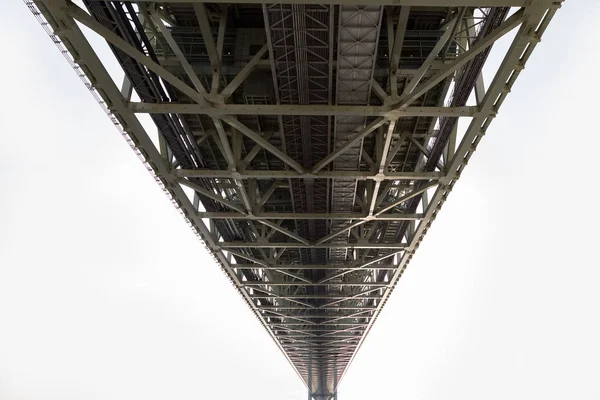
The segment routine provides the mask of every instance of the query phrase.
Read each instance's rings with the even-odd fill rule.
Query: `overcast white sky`
[[[297,400],[306,398],[304,386],[220,271],[63,59],[26,7],[18,0],[3,3],[0,34],[3,38],[0,155],[0,400],[177,400],[194,399]],[[598,151],[600,144],[598,121],[598,33],[599,7],[597,1],[570,0],[558,13],[513,90],[394,293],[341,385],[339,400],[390,399],[422,400],[600,399],[600,263],[598,259]]]

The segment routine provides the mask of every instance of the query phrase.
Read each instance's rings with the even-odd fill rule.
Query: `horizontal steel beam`
[[[288,340],[291,341],[297,341],[299,339],[305,342],[324,343],[328,344],[338,342],[338,340],[334,340],[337,338],[322,338],[308,337],[304,335],[292,334],[287,334],[281,333],[283,334],[278,335],[278,339],[283,342]],[[345,344],[347,345],[349,341],[356,340],[360,339],[360,336],[356,335],[340,335],[339,338],[344,340]],[[340,339],[339,342],[343,342]]]
[[[286,295],[278,296],[256,295],[251,295],[252,298],[259,299],[284,299],[282,300],[291,299],[289,300],[298,299],[308,299],[331,300],[335,299],[348,300],[374,300],[381,299],[383,296],[362,296],[358,297],[336,296],[320,296],[316,295],[312,296],[302,296],[298,295],[294,296],[284,296]],[[299,315],[290,315],[290,317],[312,318],[313,317],[301,314]],[[280,315],[283,317],[287,317],[287,315]]]
[[[198,212],[197,216],[201,218],[224,219],[242,220],[240,219],[255,220],[275,219],[280,220],[351,220],[374,221],[391,221],[414,220],[419,220],[423,218],[423,214],[406,214],[398,213],[382,214],[375,217],[360,213],[304,213],[282,212],[267,212],[251,215],[232,212]]]
[[[371,309],[376,309],[373,307],[349,306],[322,306],[310,308],[304,307],[305,308],[300,307],[296,307],[286,306],[277,307],[273,306],[274,308],[279,310],[280,312],[285,311],[292,311],[292,310],[301,312],[305,312],[313,310],[330,310],[337,311],[341,310],[346,311],[365,311]],[[264,318],[268,315],[263,314]]]
[[[338,282],[316,283],[312,283],[300,282],[296,281],[290,282],[275,281],[271,282],[257,281],[246,281],[242,282],[242,286],[290,286],[294,287],[299,286],[336,286],[345,287],[343,286],[352,287],[356,286],[363,287],[361,286],[381,287],[385,287],[389,286],[389,283],[379,282]],[[281,309],[280,307],[275,309]],[[333,307],[337,309],[339,308]]]
[[[292,359],[301,360],[308,359],[309,363],[320,362],[333,362],[333,354],[307,354],[304,351],[300,352],[296,351],[292,351],[289,355]],[[334,358],[338,361],[341,360],[348,360],[352,354],[342,354]]]
[[[328,321],[316,323],[311,321],[310,323],[304,322],[300,319],[296,317],[292,316],[288,317],[284,317],[272,316],[274,317],[266,316],[269,318],[274,318],[296,320],[293,322],[280,322],[270,321],[270,323],[274,325],[289,326],[304,326],[308,329],[311,330],[317,327],[322,327],[329,328],[335,326],[363,326],[367,324],[367,322],[354,322],[350,321],[342,322],[338,322],[338,320],[359,319],[363,319],[367,320],[374,317],[373,316],[366,315],[362,316],[353,316],[334,318],[325,317],[321,317],[317,316],[315,319],[329,319]]]
[[[309,324],[305,322],[285,322],[267,321],[268,324],[278,326],[304,326],[307,331],[311,332],[315,332],[322,331],[329,332],[336,329],[332,326],[339,326],[362,327],[368,324],[364,322],[348,323],[339,323],[335,322],[318,324]],[[317,326],[326,328],[333,327],[329,329],[318,330],[313,327]],[[280,317],[267,317],[270,318],[282,318]]]
[[[471,117],[479,112],[479,108],[475,106],[445,107],[408,107],[401,109],[394,109],[389,106],[342,106],[320,105],[257,105],[235,104],[204,106],[198,104],[162,103],[130,102],[128,106],[134,113],[168,114],[204,114],[213,117],[228,115],[272,115],[295,116],[351,116],[360,115],[393,119],[405,117],[440,117],[444,116],[455,117]]]
[[[276,295],[268,296],[270,295],[261,295],[251,294],[251,297],[255,299],[274,299],[293,300],[302,299],[325,300],[336,300],[338,299],[342,301],[358,300],[375,299],[380,299],[382,296],[363,296],[355,297],[340,295],[335,296],[335,295],[330,296],[324,295],[321,296],[317,295]],[[290,314],[280,315],[284,317]],[[304,315],[296,315],[296,317],[300,317]],[[268,310],[264,310],[268,312],[273,312]],[[340,303],[337,300],[336,303]],[[307,310],[304,307],[303,310]],[[305,317],[309,318],[308,316]]]
[[[367,306],[363,307],[359,306],[330,306],[332,307],[326,306],[319,306],[318,309],[324,309],[347,310],[376,310],[376,307]],[[294,310],[300,310],[305,311],[310,308],[304,307],[280,306],[257,306],[258,309],[263,310],[270,310],[268,309],[285,311]]]
[[[337,344],[341,346],[348,347],[355,347],[357,343],[351,336],[342,338],[339,340],[332,340],[332,338],[326,337],[322,338],[316,337],[291,336],[289,335],[278,336],[278,338],[282,344],[284,343],[289,345],[298,344],[302,344],[316,346],[329,346]]]
[[[219,242],[218,246],[224,249],[233,248],[321,248],[326,249],[337,248],[360,249],[402,249],[408,246],[406,244],[396,243],[334,243],[312,244],[306,244],[295,242],[245,242]]]
[[[338,354],[334,356],[333,354],[309,354],[305,351],[297,351],[295,352],[291,351],[289,355],[292,359],[300,361],[308,361],[311,365],[315,365],[316,362],[321,365],[325,365],[341,361],[348,361],[352,355],[345,352],[342,354]]]
[[[318,265],[314,265],[310,264],[306,265],[299,264],[273,265],[266,266],[254,264],[231,264],[232,268],[247,269],[281,269],[304,270],[336,270],[356,267],[356,265],[350,264],[340,264]],[[383,265],[369,265],[368,267],[364,267],[361,269],[370,270],[370,269],[377,270],[392,270],[396,268],[394,265],[388,264]],[[307,297],[306,295],[301,297]]]
[[[338,349],[342,350],[350,348],[354,348],[354,345],[341,342],[339,343],[325,344],[303,343],[286,343],[281,345],[287,348],[291,348],[307,350],[314,349]]]
[[[311,326],[307,326],[295,328],[286,328],[285,324],[279,323],[275,323],[267,322],[268,325],[272,325],[274,329],[284,329],[288,330],[292,332],[305,332],[310,334],[314,334],[314,336],[318,336],[317,333],[318,333],[324,336],[327,335],[337,333],[341,331],[348,332],[360,332],[364,330],[365,326],[362,325],[345,328],[340,328],[332,327],[329,329],[316,329]]]
[[[374,312],[374,310],[366,310],[357,313],[345,314],[342,315],[338,314],[321,314],[307,315],[303,314],[293,315],[283,315],[280,317],[287,318],[295,318],[318,319],[333,319],[337,320],[337,319],[360,318],[371,318],[371,316],[363,314]],[[266,312],[274,313],[274,311],[270,310],[266,310]],[[277,316],[267,316],[273,318],[277,318]],[[330,322],[329,320],[325,323]]]
[[[364,0],[328,0],[325,4],[343,4],[366,5],[417,6],[440,7],[447,7],[470,6],[474,7],[495,6],[503,7],[514,6],[524,6],[535,3],[549,4],[549,1],[523,0],[378,0],[374,1]],[[199,0],[144,0],[148,3],[194,3]],[[267,0],[261,2],[267,4],[298,4],[298,2],[293,0]],[[323,4],[322,0],[302,0],[301,4]],[[237,0],[233,4],[254,4],[257,0]],[[212,3],[231,3],[231,0],[213,0]],[[137,1],[135,0],[124,0],[131,2]]]
[[[304,172],[300,172],[289,170],[256,170],[236,172],[227,170],[195,169],[174,169],[173,174],[178,177],[198,178],[248,179],[345,179],[368,180],[384,181],[385,180],[420,180],[441,179],[446,175],[441,172],[397,172],[375,173],[367,171],[321,171],[313,173],[308,171]]]
[[[172,56],[166,56],[162,55],[157,57],[161,65],[173,72],[174,71],[180,72],[184,71],[183,67],[177,58]],[[221,74],[225,75],[236,76],[240,73],[244,66],[240,64],[232,65],[221,65]],[[212,75],[212,67],[207,63],[193,63],[192,68],[197,74]],[[436,60],[427,71],[425,76],[429,76],[451,60]],[[397,76],[412,76],[418,71],[417,68],[411,68],[407,66],[406,68],[399,68],[397,71]],[[266,58],[257,62],[255,68],[258,69],[271,69],[271,61]],[[375,66],[373,74],[376,77],[388,76],[389,69]],[[332,65],[334,69],[337,65],[337,61],[333,60]]]

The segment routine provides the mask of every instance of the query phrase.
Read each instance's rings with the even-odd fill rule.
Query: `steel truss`
[[[310,399],[334,399],[341,379],[510,90],[561,2],[542,0],[399,0],[358,5],[355,0],[337,0],[325,6],[320,3],[268,2],[260,6],[240,1],[235,4],[203,3],[187,0],[109,2],[84,0],[87,11],[66,0],[24,0],[44,28],[210,252],[308,387]],[[77,23],[105,38],[126,74],[121,89],[113,81]],[[517,32],[496,74],[485,88],[481,69],[494,42],[510,32]],[[135,114],[148,113],[159,130],[156,146]],[[465,133],[457,130],[457,118],[471,119]],[[476,105],[467,105],[469,94],[475,93]],[[510,14],[508,6],[521,7]]]

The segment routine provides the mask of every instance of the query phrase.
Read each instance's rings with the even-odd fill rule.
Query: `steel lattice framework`
[[[299,5],[290,0],[257,4],[247,1],[201,3],[193,0],[121,1],[83,0],[84,9],[66,0],[25,0],[27,4],[75,70],[213,256],[308,387],[309,396],[317,400],[335,398],[338,384],[392,291],[561,3],[548,0],[381,0],[364,5],[352,0],[335,0],[326,5],[314,0]],[[121,88],[115,83],[81,29],[82,24],[106,40],[125,74]],[[484,84],[482,70],[493,43],[510,32],[514,38],[489,86]],[[149,114],[159,133],[154,141],[135,114]],[[458,130],[458,118],[470,119],[465,132]]]

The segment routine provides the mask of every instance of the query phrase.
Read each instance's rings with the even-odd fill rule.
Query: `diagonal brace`
[[[368,125],[353,136],[343,145],[333,152],[331,153],[318,163],[314,167],[312,171],[313,173],[318,171],[334,160],[339,156],[347,151],[358,142],[385,123],[387,119],[383,117],[380,117]]]
[[[221,117],[222,120],[248,137],[265,149],[273,154],[298,172],[304,172],[304,168],[290,157],[270,143],[258,134],[231,116],[227,115]]]
[[[253,57],[242,69],[220,94],[221,98],[223,101],[230,97],[233,93],[245,80],[249,75],[255,68],[258,63],[267,52],[269,47],[265,44]]]
[[[524,15],[524,9],[520,9],[503,22],[503,23],[487,35],[479,40],[468,50],[460,55],[452,63],[445,65],[435,74],[425,82],[419,85],[410,93],[403,95],[400,100],[395,106],[399,108],[406,107],[430,89],[464,65],[490,46],[496,41],[522,23]]]
[[[90,29],[127,54],[157,74],[202,106],[207,106],[207,102],[203,95],[189,86],[174,75],[147,56],[142,53],[124,40],[98,22],[81,8],[71,2],[68,2],[68,14],[76,20]]]

